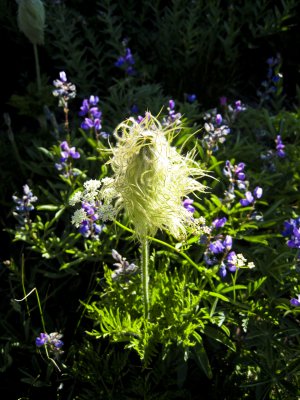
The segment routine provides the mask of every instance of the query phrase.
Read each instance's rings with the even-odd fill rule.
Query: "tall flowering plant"
[[[202,178],[206,174],[195,161],[192,154],[181,155],[171,144],[174,133],[174,127],[170,125],[163,127],[158,120],[148,112],[141,122],[131,118],[123,122],[116,128],[115,135],[117,142],[116,146],[111,148],[112,156],[109,162],[112,168],[113,173],[112,177],[103,179],[100,185],[85,185],[88,190],[82,194],[76,194],[76,198],[84,203],[92,201],[94,207],[98,205],[98,213],[105,220],[114,218],[115,214],[124,209],[133,225],[135,234],[141,244],[142,252],[142,278],[144,298],[144,317],[149,318],[149,294],[148,283],[149,279],[148,266],[149,260],[148,237],[156,234],[157,230],[165,230],[178,239],[186,237],[187,231],[196,223],[182,202],[190,193],[203,192],[206,188],[194,178]],[[73,222],[79,226],[86,219],[86,211],[84,207],[73,216]],[[75,203],[73,198],[70,202]]]

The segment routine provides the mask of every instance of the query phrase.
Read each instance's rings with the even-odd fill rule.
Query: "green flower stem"
[[[41,90],[41,82],[40,69],[38,53],[37,44],[33,44],[34,52],[35,64],[36,70],[36,74],[37,84],[38,92],[42,91]]]
[[[215,290],[215,286],[211,278],[211,277],[206,274],[207,270],[196,263],[186,254],[183,252],[179,251],[173,246],[165,242],[150,236],[147,236],[147,239],[160,244],[170,249],[176,253],[180,255],[189,262],[189,264],[196,268],[197,270],[205,275],[209,282],[213,290],[214,288]],[[125,230],[131,233],[135,233],[135,231],[125,226],[118,221],[116,219],[114,222],[120,227]]]
[[[147,237],[143,238],[142,238],[141,242],[142,258],[141,256],[142,272],[142,287],[143,291],[144,311],[144,316],[145,320],[149,320],[149,309],[150,305],[149,300],[149,268],[148,270],[149,262],[149,242],[147,238]]]

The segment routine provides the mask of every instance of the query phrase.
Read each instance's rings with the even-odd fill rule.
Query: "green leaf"
[[[241,235],[240,239],[246,240],[246,241],[254,243],[258,243],[263,244],[267,246],[269,244],[267,239],[273,238],[276,237],[282,237],[282,235],[276,234],[265,234],[263,235],[247,236]]]
[[[203,291],[203,294],[204,296],[207,295],[214,297],[216,297],[224,301],[229,302],[230,300],[226,297],[219,293],[207,291]]]
[[[226,293],[236,290],[243,290],[247,289],[247,286],[243,285],[236,285],[228,287],[227,287],[221,290],[222,293]]]
[[[205,326],[204,331],[205,334],[210,337],[219,342],[220,342],[229,348],[234,351],[236,351],[236,349],[235,344],[231,341],[229,337],[219,330],[213,327],[209,326]]]
[[[61,206],[57,206],[52,204],[47,204],[43,205],[39,205],[35,208],[40,211],[40,210],[53,211],[57,211],[60,207]]]
[[[194,332],[193,335],[197,342],[195,346],[192,348],[195,359],[198,364],[204,372],[209,379],[212,379],[213,376],[209,360],[205,349],[203,344],[202,337],[196,332]]]

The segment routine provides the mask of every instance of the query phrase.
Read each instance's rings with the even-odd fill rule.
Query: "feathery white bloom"
[[[138,237],[144,237],[148,235],[154,235],[158,229],[166,229],[175,237],[180,238],[185,236],[191,220],[191,214],[182,206],[182,199],[192,192],[203,192],[205,187],[194,178],[202,178],[205,174],[193,158],[193,154],[181,155],[171,144],[175,127],[169,126],[164,128],[149,112],[147,117],[140,123],[130,118],[119,125],[114,134],[118,141],[116,147],[111,149],[113,155],[110,161],[114,174],[110,181],[102,181],[101,196],[105,203],[112,201],[112,194],[116,200],[115,205],[118,210],[124,208],[133,224]]]

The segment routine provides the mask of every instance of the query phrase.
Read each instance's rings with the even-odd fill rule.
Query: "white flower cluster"
[[[246,258],[242,255],[244,254],[239,253],[232,257],[231,263],[232,262],[238,268],[247,268],[251,269],[255,268],[255,264],[252,262],[250,262],[248,263]]]
[[[97,198],[99,193],[99,189],[101,185],[101,181],[97,180],[89,180],[84,183],[84,188],[85,188],[84,192],[80,191],[75,192],[71,198],[70,197],[69,204],[72,206],[80,202],[85,202],[90,203],[94,202],[96,198]]]
[[[69,201],[70,206],[74,206],[78,203],[82,203],[83,208],[76,210],[73,215],[71,221],[74,225],[78,228],[83,221],[89,219],[89,215],[86,210],[85,206],[90,206],[96,211],[93,215],[104,222],[108,220],[113,220],[116,215],[116,211],[114,207],[106,201],[109,196],[111,200],[114,196],[113,189],[108,186],[103,190],[108,193],[105,195],[106,200],[105,204],[101,201],[103,198],[103,193],[99,190],[102,184],[108,185],[110,178],[104,178],[102,181],[98,180],[89,180],[84,183],[84,191],[78,191],[73,194]]]
[[[191,221],[193,222],[192,226],[194,229],[194,234],[197,235],[210,235],[212,230],[211,227],[207,226],[206,223],[206,219],[202,216],[198,218],[195,218]]]
[[[83,220],[87,219],[87,215],[85,211],[83,209],[79,209],[74,212],[74,213],[71,220],[72,224],[73,224],[78,228]]]

